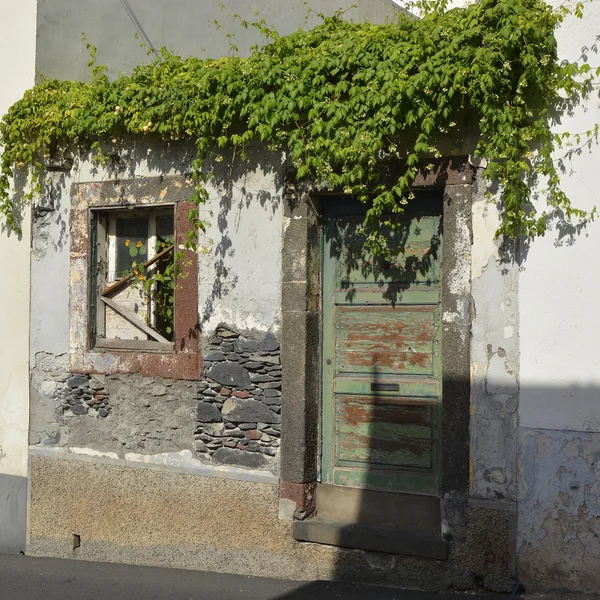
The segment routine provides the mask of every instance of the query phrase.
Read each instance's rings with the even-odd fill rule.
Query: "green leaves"
[[[376,228],[384,210],[401,213],[420,161],[439,155],[437,147],[444,138],[455,144],[454,151],[462,151],[459,140],[472,133],[464,118],[477,125],[477,153],[488,158],[487,175],[500,183],[504,192],[505,217],[499,233],[511,236],[543,234],[545,220],[535,212],[524,177],[534,174],[550,181],[549,203],[572,218],[588,217],[572,207],[559,187],[559,177],[551,157],[556,144],[571,145],[568,135],[552,136],[547,119],[549,108],[565,106],[590,93],[592,81],[600,75],[586,64],[558,63],[554,30],[569,12],[581,15],[580,2],[571,10],[562,5],[554,11],[543,0],[482,0],[465,8],[445,11],[443,0],[420,0],[425,14],[421,20],[400,16],[398,22],[379,25],[346,22],[338,16],[324,18],[316,28],[281,37],[258,21],[246,25],[259,28],[270,43],[246,59],[234,56],[215,60],[183,59],[162,48],[153,62],[136,67],[133,72],[110,82],[103,67],[95,64],[95,48],[90,44],[92,83],[43,80],[11,107],[0,123],[0,211],[9,227],[18,228],[18,204],[13,203],[9,188],[16,169],[29,166],[30,197],[40,189],[44,161],[55,153],[96,152],[100,160],[119,150],[126,135],[157,137],[165,141],[192,139],[198,154],[191,167],[196,188],[193,199],[198,208],[190,212],[190,231],[183,246],[195,249],[198,231],[208,228],[198,209],[207,200],[205,164],[210,155],[221,161],[243,160],[248,145],[257,137],[270,148],[288,151],[299,178],[351,193],[370,203],[366,222],[374,228],[369,237],[374,248],[385,248]],[[384,184],[378,180],[381,162],[395,160],[396,181]]]

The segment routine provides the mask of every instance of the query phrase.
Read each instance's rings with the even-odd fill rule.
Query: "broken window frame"
[[[109,350],[168,353],[175,351],[175,342],[169,340],[154,328],[156,315],[155,304],[152,300],[152,290],[149,295],[148,309],[150,313],[150,325],[144,317],[116,303],[110,296],[119,290],[131,285],[134,274],[130,273],[117,279],[117,220],[120,215],[126,215],[128,219],[143,216],[148,218],[147,252],[143,269],[152,269],[160,259],[169,253],[173,254],[176,235],[176,205],[171,203],[157,203],[140,205],[107,207],[99,207],[91,209],[90,232],[91,236],[90,271],[91,276],[90,289],[90,340],[92,349],[103,351]],[[130,339],[106,338],[106,310],[112,310],[140,331],[146,339]],[[157,217],[168,215],[173,219],[172,235],[174,244],[158,254],[156,248],[158,240],[156,226]],[[174,338],[176,301],[174,300],[172,326]]]

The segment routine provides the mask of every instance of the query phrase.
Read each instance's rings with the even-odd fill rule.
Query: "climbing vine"
[[[0,179],[0,210],[9,226],[18,227],[10,186],[16,169],[29,168],[30,197],[40,192],[45,160],[55,155],[96,150],[100,157],[124,147],[130,135],[160,138],[165,141],[190,140],[195,144],[196,156],[192,166],[197,208],[206,201],[206,160],[243,160],[250,145],[258,140],[271,148],[286,151],[300,179],[352,194],[369,204],[366,223],[392,225],[409,197],[419,161],[441,155],[449,139],[456,147],[474,131],[477,137],[475,154],[485,158],[487,178],[501,184],[503,213],[498,234],[514,237],[544,235],[549,217],[559,213],[571,222],[593,216],[573,207],[561,188],[553,152],[567,138],[552,135],[550,114],[589,96],[595,75],[587,64],[559,62],[554,31],[568,14],[581,16],[582,4],[552,8],[540,0],[482,0],[470,6],[447,11],[439,2],[430,5],[419,20],[407,14],[388,24],[349,23],[339,15],[325,19],[314,29],[283,36],[256,22],[270,42],[246,58],[234,56],[214,60],[184,59],[163,49],[153,63],[137,66],[132,73],[110,81],[103,67],[92,64],[92,82],[43,80],[13,105],[0,123],[0,144],[3,148]],[[537,211],[531,193],[531,178],[543,180],[548,211]],[[390,160],[403,165],[391,185],[380,178],[380,165]],[[376,227],[370,227],[369,244],[378,250],[384,243]],[[189,215],[195,227],[205,228],[197,209]]]

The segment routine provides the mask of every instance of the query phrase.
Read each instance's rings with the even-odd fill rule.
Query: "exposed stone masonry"
[[[223,326],[218,327],[204,358],[206,380],[197,383],[198,395],[196,442],[197,453],[211,458],[211,462],[255,468],[269,468],[279,452],[281,430],[281,369],[279,343],[273,335],[268,333],[260,340],[247,338]]]
[[[30,422],[30,443],[34,445],[85,448],[104,453],[113,453],[124,459],[128,453],[152,455],[193,453],[196,424],[197,394],[195,381],[142,376],[138,374],[75,374],[70,371],[68,355],[37,353],[31,378],[31,403],[34,408]]]
[[[54,397],[59,411],[68,416],[70,414],[79,416],[84,415],[96,416],[104,418],[109,415],[111,408],[108,402],[109,398],[109,393],[104,385],[104,376],[99,377],[79,374],[66,374],[59,383],[63,384],[56,387]]]

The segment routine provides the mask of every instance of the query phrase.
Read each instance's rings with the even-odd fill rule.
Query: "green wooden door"
[[[339,485],[438,496],[440,487],[441,367],[441,220],[439,206],[435,200],[418,202],[422,211],[407,213],[401,228],[389,233],[389,244],[397,255],[390,263],[375,257],[364,249],[364,237],[360,232],[364,214],[358,204],[348,200],[331,201],[326,210],[324,222],[323,301],[323,401],[322,424],[322,481]]]

